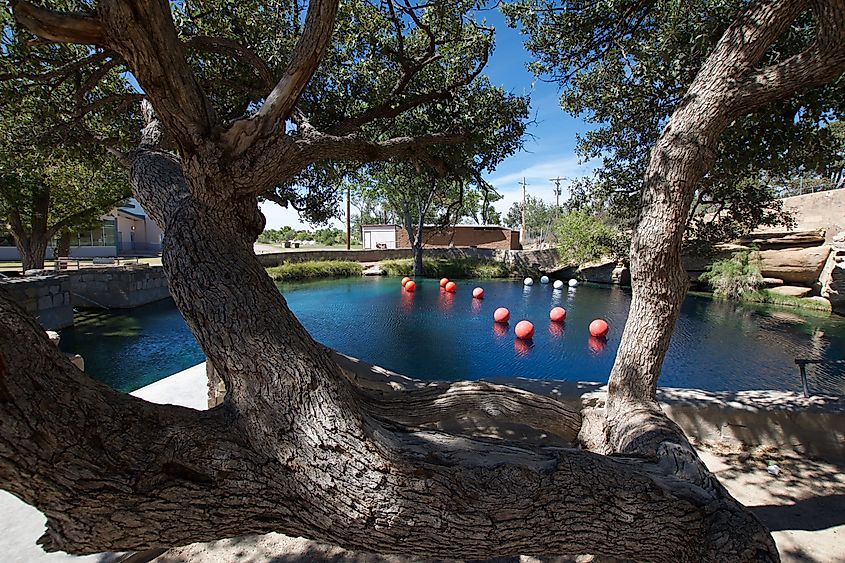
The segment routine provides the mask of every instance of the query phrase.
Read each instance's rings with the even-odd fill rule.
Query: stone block
[[[809,248],[791,248],[775,250],[767,250],[759,252],[762,263],[762,276],[778,278],[787,283],[795,283],[811,285],[818,280],[831,250],[829,246],[821,246]]]
[[[775,294],[788,296],[799,297],[804,297],[810,294],[813,289],[806,287],[792,286],[782,285],[784,286],[774,287],[769,289],[768,291]]]

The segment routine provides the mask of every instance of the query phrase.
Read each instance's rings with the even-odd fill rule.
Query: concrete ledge
[[[695,389],[661,388],[658,392],[658,399],[668,416],[680,426],[688,436],[702,442],[740,443],[750,447],[765,446],[784,448],[838,462],[845,461],[845,398],[832,396],[815,396],[808,398],[796,393],[770,390],[731,392],[709,392]],[[193,367],[132,393],[136,396],[155,402],[177,404],[201,410],[207,406],[207,380],[204,363]],[[507,385],[555,398],[579,410],[586,406],[602,406],[606,396],[606,384],[590,382],[535,380],[522,378],[492,378],[485,381]],[[373,388],[404,390],[429,386],[433,381],[417,380],[343,354],[333,353],[337,362],[357,384]]]

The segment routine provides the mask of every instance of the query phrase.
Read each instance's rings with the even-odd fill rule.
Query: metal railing
[[[806,371],[806,365],[811,364],[822,364],[845,365],[845,359],[837,360],[820,360],[796,358],[794,363],[799,366],[800,375],[804,397],[807,398],[810,396]]]

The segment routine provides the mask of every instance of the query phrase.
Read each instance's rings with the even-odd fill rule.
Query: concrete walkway
[[[802,456],[791,450],[762,447],[746,450],[735,442],[728,444],[716,441],[697,444],[703,460],[735,497],[753,510],[772,531],[784,561],[810,561],[822,563],[845,563],[845,465]],[[336,547],[278,534],[268,534],[259,536],[247,536],[171,549],[154,560],[158,563],[247,561],[252,563],[267,562],[317,562],[340,561],[405,563],[424,561],[416,558],[350,552]],[[121,560],[122,554],[109,553],[83,557],[70,556],[63,553],[46,554],[34,543],[44,530],[45,519],[41,513],[8,493],[0,490],[0,561],[11,563],[111,562]],[[200,364],[132,393],[150,402],[176,404],[200,410],[205,408],[207,399],[205,365]],[[594,558],[549,558],[507,557],[496,562],[575,561],[594,561]],[[369,366],[362,362],[353,362],[359,364],[359,369],[384,378],[401,377],[386,370]],[[777,476],[771,475],[766,468],[769,463],[776,463],[781,470]]]

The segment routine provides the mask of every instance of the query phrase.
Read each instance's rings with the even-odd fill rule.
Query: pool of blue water
[[[493,280],[462,280],[455,295],[442,292],[436,280],[421,280],[414,294],[403,292],[396,278],[355,278],[279,286],[290,307],[314,338],[331,348],[410,376],[425,379],[470,379],[510,377],[606,382],[611,369],[630,303],[630,290],[614,287],[581,286],[560,291],[539,283],[527,289],[521,282]],[[660,386],[724,390],[773,389],[801,391],[795,358],[845,359],[845,318],[777,308],[733,304],[690,295],[685,301],[662,372]],[[79,313],[76,327],[62,331],[61,349],[83,354],[88,373],[121,391],[134,390],[200,362],[205,358],[174,305],[168,300],[123,313]],[[845,394],[845,370],[840,366],[819,366],[808,369],[811,391]],[[537,329],[531,345],[515,339],[513,331],[517,320],[529,319]],[[589,337],[588,325],[594,318],[606,319],[611,328],[606,341]],[[511,309],[511,322],[506,327],[492,322],[493,311],[502,305]],[[554,305],[567,309],[566,323],[550,323],[548,313]],[[485,288],[484,300],[472,299],[471,289],[479,285]]]

